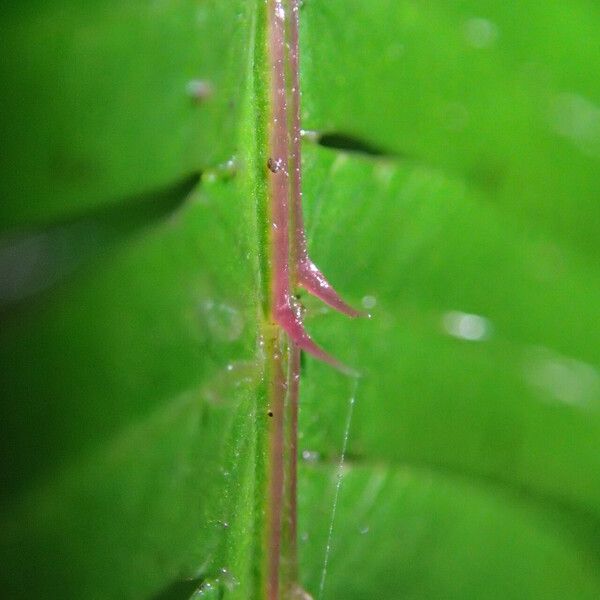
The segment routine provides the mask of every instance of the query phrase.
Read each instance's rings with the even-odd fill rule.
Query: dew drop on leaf
[[[302,453],[302,458],[304,461],[313,463],[318,461],[320,459],[320,455],[318,452],[309,450],[303,450]]]
[[[214,91],[213,85],[209,81],[197,79],[193,79],[188,82],[186,86],[186,92],[193,100],[198,101],[203,101],[209,99],[213,95]]]
[[[227,364],[226,367],[218,371],[214,377],[201,387],[200,396],[203,400],[214,406],[222,406],[226,405],[236,397],[236,390],[246,386],[253,386],[260,380],[261,374],[261,370],[258,363],[254,361],[245,361],[241,360]]]
[[[377,299],[373,296],[369,295],[362,297],[361,303],[362,305],[365,309],[371,309],[375,307],[377,303]]]
[[[237,340],[242,334],[244,327],[244,318],[239,310],[230,305],[212,300],[207,300],[201,303],[200,310],[201,316],[212,336],[219,341],[230,342]]]

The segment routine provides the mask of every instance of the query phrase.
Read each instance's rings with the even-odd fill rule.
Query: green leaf
[[[91,5],[71,0],[50,3],[31,0],[4,10],[5,48],[0,64],[0,71],[5,87],[1,130],[4,141],[1,220],[3,226],[49,222],[84,214],[95,206],[122,203],[127,197],[151,191],[230,158],[235,153],[241,106],[240,84],[244,81],[250,32],[247,16],[250,3],[239,0],[228,2],[179,0],[171,2],[155,2],[102,0]],[[204,102],[194,101],[187,90],[195,80],[208,81],[214,94]]]
[[[600,332],[593,318],[600,294],[598,274],[566,251],[559,269],[533,260],[549,242],[520,232],[518,222],[481,201],[481,194],[431,168],[410,164],[401,166],[314,149],[307,156],[307,195],[313,197],[314,251],[340,287],[363,282],[363,292],[377,301],[370,320],[341,328],[334,315],[315,315],[313,330],[328,348],[336,344],[348,364],[359,365],[363,373],[355,393],[355,415],[349,438],[347,473],[350,490],[342,492],[332,549],[332,568],[324,597],[486,597],[565,597],[594,598],[600,589],[597,573],[600,493],[598,448],[600,383],[593,351],[600,343]],[[352,386],[320,364],[307,365],[303,398],[303,452],[308,460],[303,479],[312,491],[304,507],[307,588],[315,590],[323,568],[324,536],[331,511],[332,497]],[[358,559],[376,561],[359,583],[347,583],[350,575],[359,572]],[[403,506],[404,494],[423,494],[423,505]],[[419,522],[420,534],[404,534],[411,521]],[[318,234],[323,223],[336,223],[327,237]],[[346,232],[352,232],[352,244],[339,254]],[[523,556],[514,554],[516,544],[531,547]],[[346,549],[358,545],[356,556]],[[381,494],[373,481],[381,480]]]
[[[356,382],[306,356],[301,382],[299,525],[301,582],[315,598],[556,598],[591,599],[600,597],[600,376],[598,168],[600,157],[599,10],[590,2],[526,2],[305,0],[302,10],[303,124],[321,143],[304,143],[304,200],[311,256],[346,298],[372,312],[372,319],[349,321],[305,296],[306,322],[316,341],[362,374]],[[0,356],[2,363],[2,589],[7,597],[184,599],[190,597],[263,598],[267,397],[260,344],[266,261],[264,222],[265,107],[263,3],[255,0],[79,3],[30,1],[4,10],[6,52],[0,62],[5,91],[0,119],[3,142],[0,223]],[[208,82],[213,93],[196,100],[188,92],[194,81]]]
[[[68,132],[54,119],[46,120],[35,145],[26,130],[11,141],[9,159],[23,165],[34,145],[38,154],[64,150],[74,157],[85,155],[101,172],[82,183],[69,165],[65,172],[37,161],[30,180],[3,181],[8,190],[3,227],[23,226],[3,239],[2,342],[2,419],[7,431],[3,436],[2,587],[7,596],[131,598],[190,595],[197,586],[235,588],[239,597],[251,597],[255,528],[260,505],[255,498],[262,486],[257,464],[265,415],[257,416],[260,384],[257,344],[258,267],[256,209],[252,201],[252,183],[247,166],[233,179],[230,165],[219,166],[238,155],[239,164],[247,164],[253,133],[251,125],[241,126],[241,111],[249,112],[254,8],[245,2],[196,5],[191,2],[128,6],[107,1],[91,9],[66,3],[7,14],[21,63],[32,61],[48,81],[44,93],[52,96],[39,111],[57,111],[69,125]],[[185,90],[190,78],[208,79],[214,88],[214,97],[195,104]],[[48,30],[54,51],[30,44],[40,30]],[[192,176],[202,169],[201,185],[191,192]],[[54,71],[62,73],[64,87],[49,82]],[[18,109],[21,121],[32,119],[27,106]],[[22,86],[31,83],[28,70],[18,76]],[[16,110],[18,89],[6,102]],[[66,46],[66,42],[83,44],[88,51]],[[2,126],[14,126],[8,111]],[[46,190],[41,198],[27,185]],[[85,140],[69,139],[69,130]]]

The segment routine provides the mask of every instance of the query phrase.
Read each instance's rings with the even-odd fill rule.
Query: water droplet
[[[285,20],[285,11],[282,4],[278,1],[276,4],[275,11],[277,18],[283,21]]]
[[[300,133],[302,138],[314,143],[317,143],[320,139],[321,135],[319,132],[312,130],[301,130]]]
[[[574,93],[562,93],[555,96],[550,104],[549,117],[550,124],[556,133],[568,139],[583,153],[592,157],[600,157],[600,107],[582,96]]]
[[[186,91],[189,96],[195,100],[199,101],[203,101],[209,99],[214,93],[214,88],[212,84],[208,81],[199,79],[194,79],[189,81],[186,85]]]
[[[224,369],[220,371],[206,384],[200,389],[200,397],[205,401],[215,406],[225,405],[229,402],[236,398],[236,390],[241,387],[247,385],[254,385],[260,378],[260,370],[258,362],[250,361],[237,361],[227,365]]]
[[[211,335],[219,341],[232,342],[238,340],[244,329],[244,318],[240,311],[230,305],[211,300],[207,300],[201,303],[200,310],[201,315]]]
[[[487,19],[474,17],[467,20],[464,26],[464,33],[467,43],[474,48],[481,49],[488,48],[494,45],[497,39],[499,34],[497,26],[491,21]]]
[[[237,579],[229,570],[225,568],[221,568],[220,573],[218,578],[223,587],[228,591],[233,591],[233,589],[239,585],[239,581]]]
[[[236,173],[238,169],[238,162],[235,156],[222,163],[212,168],[205,170],[202,174],[202,182],[205,184],[211,184],[220,181],[225,181],[231,179]]]
[[[237,170],[238,164],[237,158],[234,156],[220,165],[220,167],[225,174],[231,175],[235,174],[236,170]]]
[[[217,579],[206,579],[193,594],[190,598],[190,600],[219,600],[222,596],[222,591],[220,583]]]
[[[215,170],[211,169],[202,173],[202,182],[206,184],[211,184],[217,181],[218,179],[218,175]]]
[[[457,338],[469,341],[484,341],[490,337],[492,330],[491,322],[483,316],[456,311],[449,311],[444,314],[442,318],[442,325],[444,330],[450,335]]]
[[[361,302],[362,306],[366,309],[371,309],[375,307],[377,303],[377,301],[375,297],[371,295],[367,295],[362,298]]]
[[[313,463],[319,461],[320,457],[320,453],[319,452],[307,450],[303,450],[302,453],[302,459],[307,462],[311,462]]]
[[[600,374],[594,366],[570,357],[563,356],[547,348],[534,348],[525,359],[524,371],[527,381],[542,394],[542,399],[585,408],[597,408],[600,404]]]
[[[309,594],[301,587],[297,584],[294,584],[290,590],[290,600],[313,600],[313,597]]]

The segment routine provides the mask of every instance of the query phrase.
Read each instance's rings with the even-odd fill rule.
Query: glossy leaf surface
[[[593,2],[448,2],[305,0],[302,10],[303,127],[319,133],[320,141],[303,143],[306,220],[311,256],[345,298],[373,313],[370,320],[349,321],[305,296],[307,326],[319,344],[363,374],[357,383],[309,357],[303,361],[300,436],[300,569],[303,586],[316,598],[599,598],[600,594],[600,297],[598,179],[600,156],[600,50],[595,41],[600,15]],[[4,11],[8,47],[0,66],[6,90],[0,122],[3,137],[0,263],[3,452],[2,588],[8,597],[93,598],[259,598],[259,571],[264,560],[264,441],[268,400],[263,391],[259,317],[264,294],[264,123],[255,121],[264,100],[262,3],[246,0],[224,2],[84,3],[64,0],[51,4],[31,1]],[[325,577],[323,571],[350,396],[355,402]],[[211,83],[206,99],[189,97],[198,81]]]

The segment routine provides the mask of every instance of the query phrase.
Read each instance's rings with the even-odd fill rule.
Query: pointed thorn
[[[369,317],[368,313],[354,309],[343,300],[314,263],[308,258],[299,262],[297,270],[298,283],[309,293],[318,298],[339,312],[344,314],[352,318],[363,317]]]
[[[333,357],[315,343],[305,329],[299,317],[294,312],[290,306],[285,307],[275,311],[274,318],[277,323],[289,336],[292,341],[300,348],[316,358],[325,362],[346,375],[355,378],[361,376],[358,372]]]

